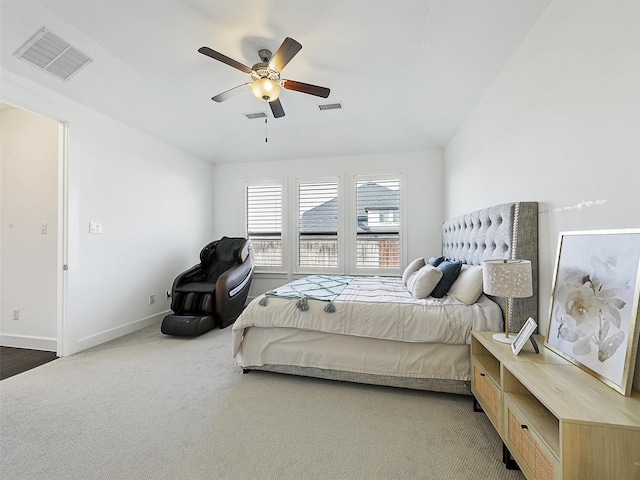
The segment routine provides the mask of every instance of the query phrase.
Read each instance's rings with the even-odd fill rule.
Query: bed
[[[442,256],[449,261],[464,263],[463,271],[447,293],[440,298],[415,299],[408,289],[405,277],[383,277],[311,276],[255,298],[235,322],[232,331],[234,360],[244,371],[259,370],[345,381],[470,395],[470,330],[502,331],[503,327],[503,310],[508,307],[510,314],[510,331],[517,332],[530,316],[537,318],[538,305],[537,202],[515,202],[490,207],[451,219],[442,225]],[[468,279],[471,271],[477,272],[484,259],[519,258],[532,261],[534,293],[532,297],[507,302],[481,294],[476,300],[461,300],[462,277]],[[325,295],[295,295],[299,291],[312,291],[320,282]]]

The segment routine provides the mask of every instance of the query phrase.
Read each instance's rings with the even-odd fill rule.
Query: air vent
[[[244,115],[249,119],[253,119],[266,118],[267,116],[265,112],[258,112],[254,113],[245,113]]]
[[[338,103],[320,104],[318,106],[319,110],[322,111],[329,110],[342,109],[342,103],[340,102],[336,102]]]
[[[93,60],[89,57],[70,45],[66,42],[45,28],[42,28],[15,53],[16,56],[27,61],[33,65],[52,74],[61,79],[66,81],[81,69]]]

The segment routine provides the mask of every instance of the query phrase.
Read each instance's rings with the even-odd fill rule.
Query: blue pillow
[[[460,273],[462,265],[462,262],[454,262],[445,260],[436,267],[443,272],[443,276],[431,293],[431,296],[435,298],[441,298],[445,296],[452,285],[458,277]]]
[[[437,267],[445,260],[443,256],[434,256],[430,258],[429,259],[426,263],[430,264],[435,267]]]

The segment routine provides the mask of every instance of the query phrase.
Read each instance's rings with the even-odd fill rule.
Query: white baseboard
[[[55,338],[39,337],[20,335],[12,335],[0,334],[0,345],[8,347],[21,348],[57,352],[57,341]]]
[[[116,339],[120,337],[134,332],[152,325],[159,325],[164,317],[172,311],[167,310],[157,314],[123,325],[86,337],[79,339],[76,344],[76,348],[70,353],[77,353],[81,351]]]

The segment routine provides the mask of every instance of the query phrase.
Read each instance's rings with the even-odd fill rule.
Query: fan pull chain
[[[265,118],[265,143],[269,142],[268,141],[267,123],[268,118]]]

